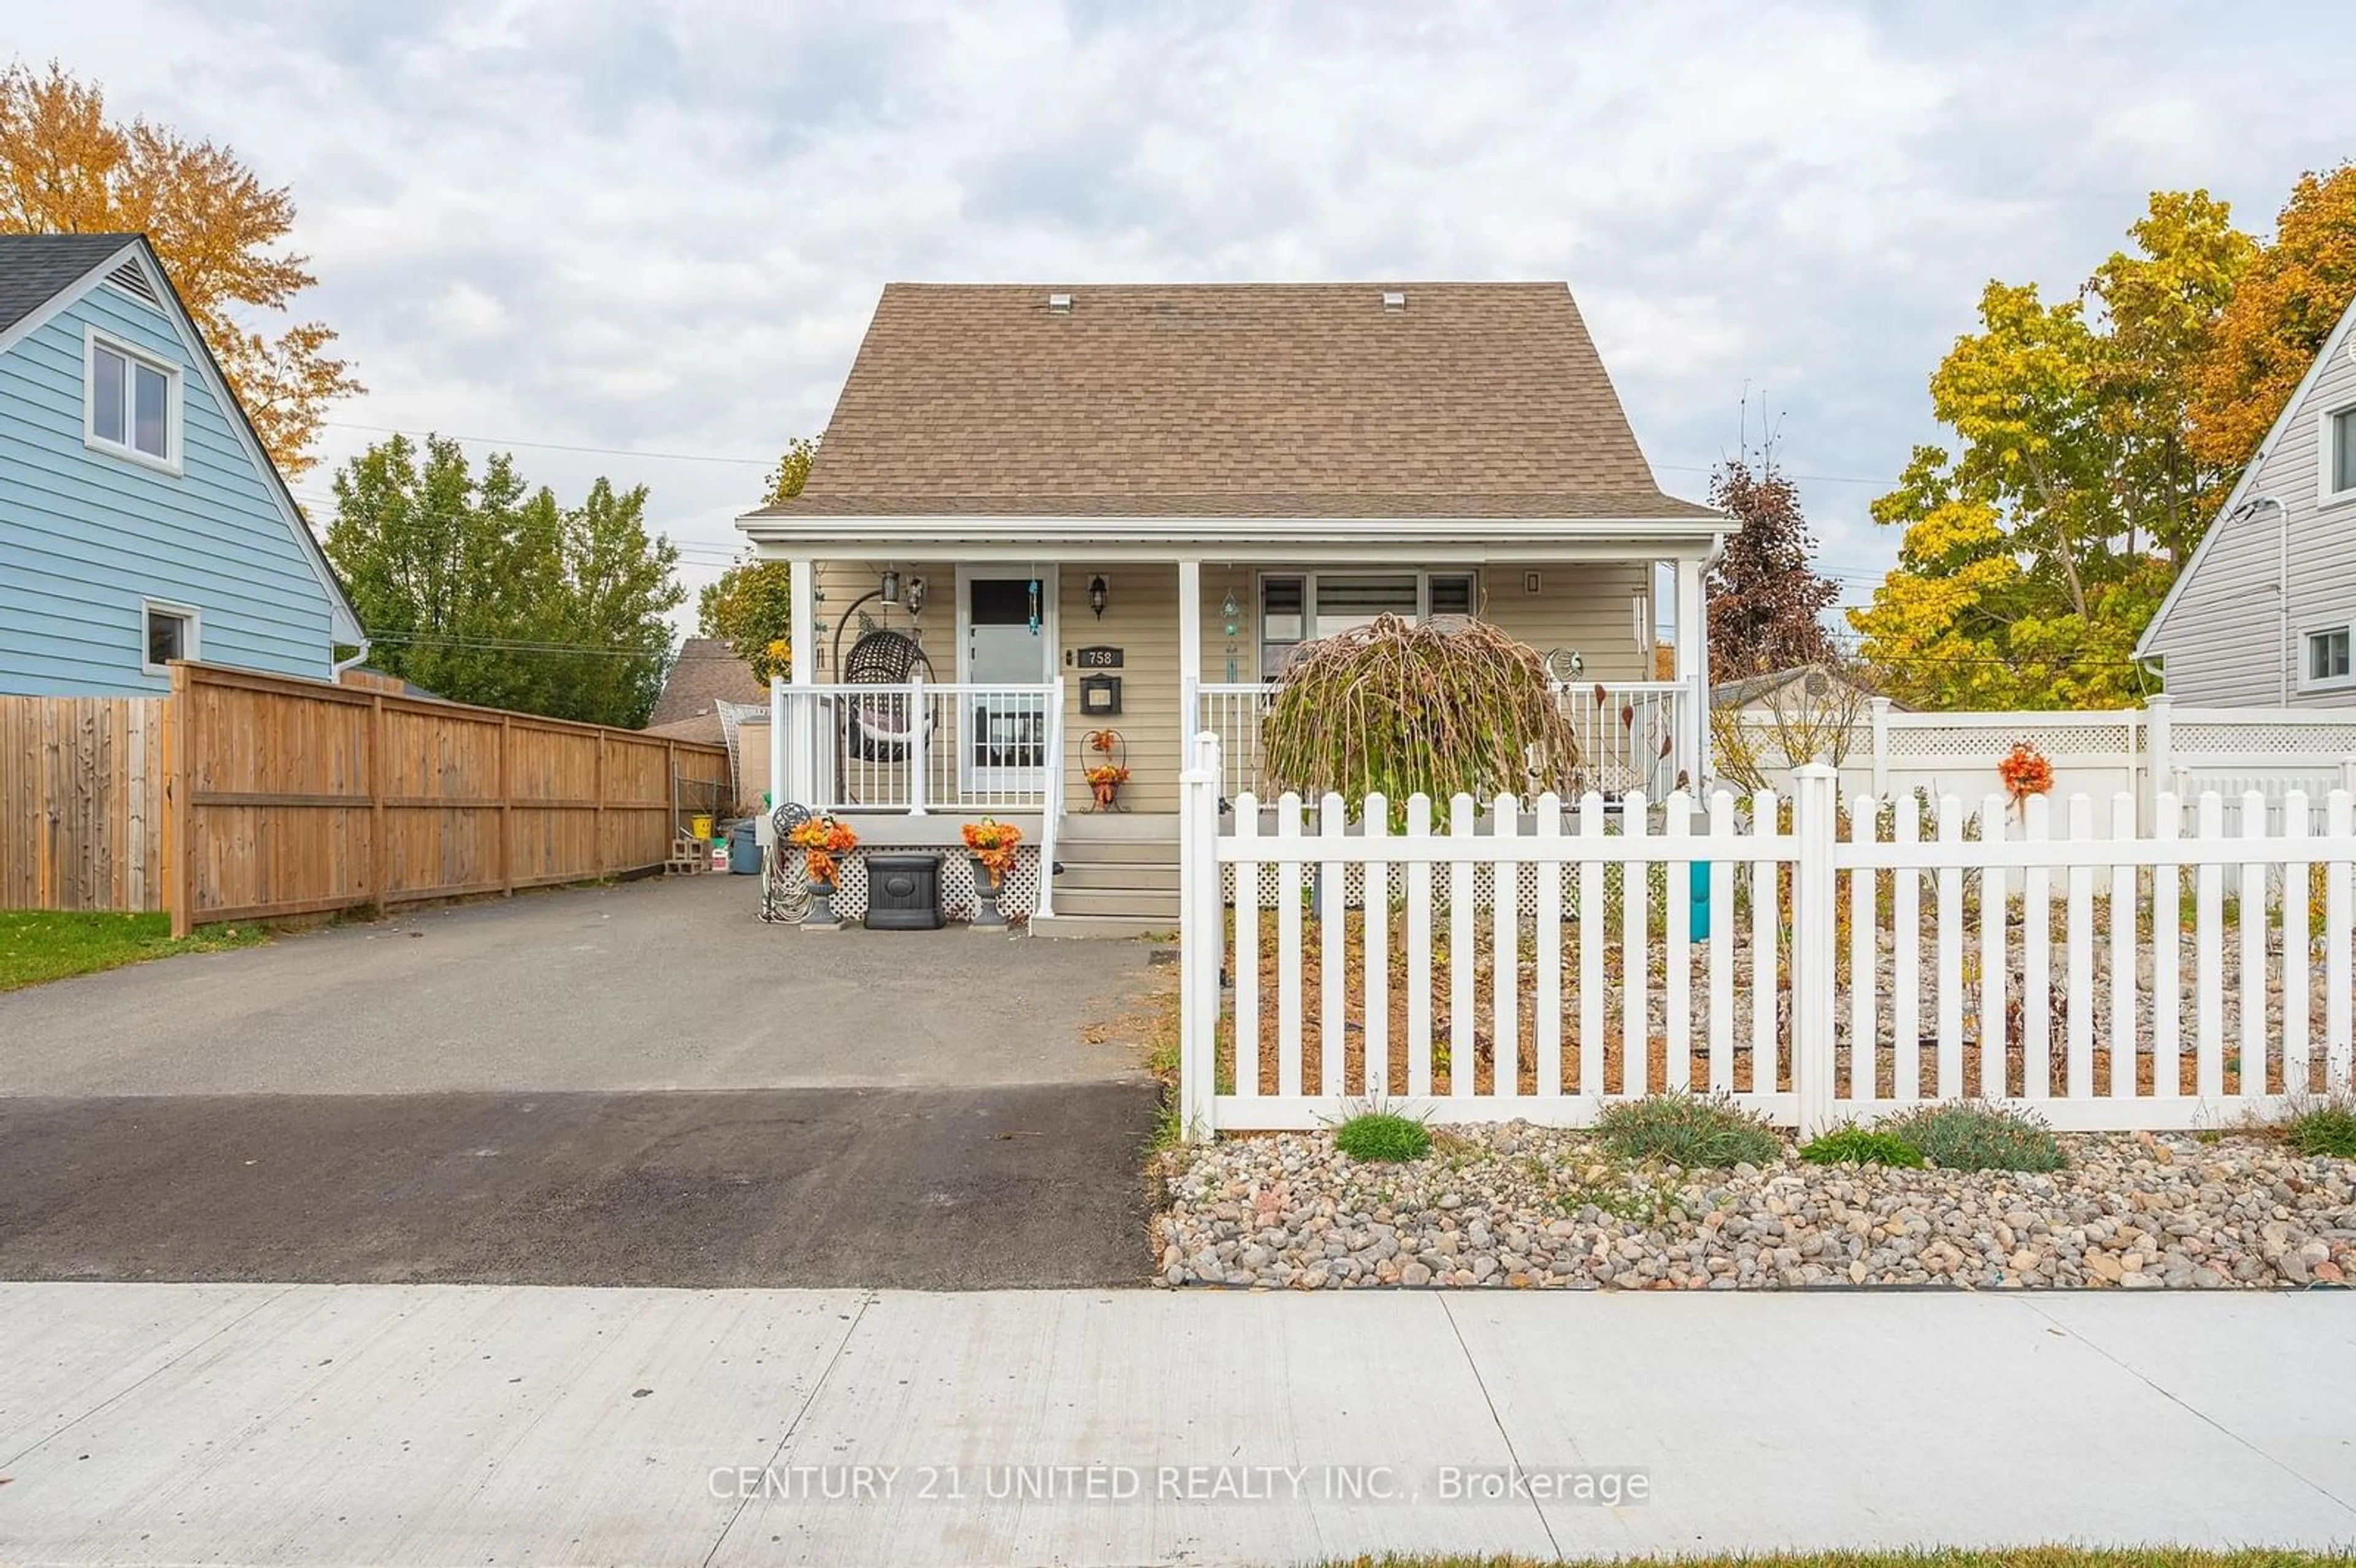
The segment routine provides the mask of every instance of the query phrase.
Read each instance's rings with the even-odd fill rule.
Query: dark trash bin
[[[745,819],[729,825],[726,830],[728,848],[729,869],[732,874],[758,875],[762,869],[761,853],[757,837],[757,820]]]
[[[870,930],[937,930],[945,923],[940,900],[939,879],[941,857],[936,854],[870,852],[864,857],[869,888],[864,924]]]

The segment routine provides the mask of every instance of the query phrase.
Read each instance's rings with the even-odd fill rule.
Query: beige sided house
[[[1570,294],[1560,283],[1297,285],[890,285],[884,290],[799,496],[739,519],[761,556],[792,563],[796,608],[791,683],[773,692],[779,796],[846,815],[869,847],[955,844],[958,827],[987,812],[1023,826],[1027,840],[1008,906],[1055,935],[1169,930],[1176,919],[1176,815],[1183,735],[1208,729],[1223,737],[1227,796],[1256,789],[1258,724],[1269,683],[1296,645],[1382,614],[1477,614],[1547,653],[1600,789],[1664,791],[1683,773],[1701,777],[1708,692],[1702,580],[1729,519],[1659,490]],[[1673,610],[1676,679],[1649,680],[1654,627]],[[1129,769],[1113,811],[1097,810],[1086,770],[1109,762]],[[944,871],[950,905],[970,897],[969,872],[957,854]],[[1671,605],[1653,603],[1661,577],[1675,584]]]

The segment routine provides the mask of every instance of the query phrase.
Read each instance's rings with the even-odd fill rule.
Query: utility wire
[[[463,443],[600,455],[774,467],[778,459],[729,455],[625,449],[455,433],[392,427],[385,427],[336,421],[325,421],[321,423],[333,428],[375,433],[419,437],[434,434]]]

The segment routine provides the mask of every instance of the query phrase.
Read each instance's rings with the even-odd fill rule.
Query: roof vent
[[[1047,295],[1046,304],[1049,312],[1058,314],[1070,314],[1073,304],[1073,295],[1068,293],[1052,293]]]
[[[1384,291],[1381,295],[1382,307],[1386,312],[1394,313],[1402,312],[1406,306],[1407,295],[1403,291]]]
[[[132,259],[109,273],[106,282],[159,309],[161,301],[136,261]]]

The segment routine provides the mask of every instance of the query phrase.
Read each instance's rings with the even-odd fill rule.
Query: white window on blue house
[[[194,660],[200,656],[199,641],[200,621],[198,612],[192,606],[150,600],[143,602],[144,654],[142,664],[144,673],[159,676],[168,675],[167,664],[176,659]]]
[[[94,449],[177,473],[180,463],[180,381],[177,368],[93,331],[86,339],[86,444]]]

